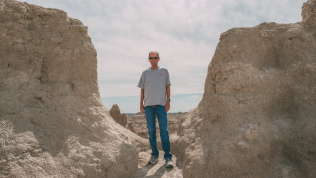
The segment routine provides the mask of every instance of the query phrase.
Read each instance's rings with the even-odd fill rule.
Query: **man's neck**
[[[158,68],[158,66],[151,66],[150,70],[151,68],[153,70]]]

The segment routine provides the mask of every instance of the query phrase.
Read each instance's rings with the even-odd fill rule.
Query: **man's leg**
[[[157,147],[156,134],[156,130],[155,113],[155,106],[146,106],[145,108],[145,112],[147,124],[148,132],[149,136],[149,140],[152,151],[151,155],[154,156],[158,157],[159,156],[159,152]]]
[[[160,131],[160,135],[162,144],[162,147],[165,153],[164,155],[164,159],[170,159],[172,158],[172,154],[170,152],[170,145],[169,134],[167,126],[167,112],[165,112],[165,106],[157,106],[157,110],[156,112],[159,124]]]

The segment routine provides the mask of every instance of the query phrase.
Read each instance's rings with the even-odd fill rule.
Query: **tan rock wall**
[[[181,120],[178,132],[179,139],[178,144],[179,157],[183,160],[183,168],[184,176],[188,178],[235,177],[316,177],[316,119],[316,100],[315,96],[316,86],[316,40],[315,36],[316,26],[311,19],[315,13],[310,9],[315,9],[315,1],[309,0],[303,7],[303,22],[292,24],[263,23],[253,28],[236,28],[229,30],[221,35],[215,54],[208,68],[208,74],[206,80],[203,98],[198,107],[192,110]]]
[[[48,9],[16,1],[8,1],[0,0],[0,161],[0,177],[105,177],[112,178],[116,177],[127,178],[137,170],[137,150],[133,145],[142,144],[142,140],[132,133],[116,124],[111,118],[109,112],[103,105],[101,101],[97,83],[97,55],[90,38],[87,34],[87,28],[78,20],[68,17],[65,12],[55,9]]]

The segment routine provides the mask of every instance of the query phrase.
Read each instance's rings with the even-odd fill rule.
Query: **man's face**
[[[154,66],[158,65],[158,63],[160,59],[159,57],[158,59],[158,55],[156,53],[152,53],[149,55],[149,59],[148,59],[152,66]]]

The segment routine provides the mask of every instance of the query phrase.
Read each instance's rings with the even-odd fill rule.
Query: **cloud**
[[[200,101],[202,99],[202,95],[190,95],[190,96],[186,98],[189,100],[196,100]]]
[[[26,0],[26,2],[46,7],[62,9],[71,17],[79,19],[89,28],[89,34],[98,53],[98,75],[101,97],[138,96],[140,89],[136,87],[142,71],[149,67],[147,56],[149,51],[156,50],[160,52],[161,58],[159,65],[168,69],[170,74],[172,86],[172,94],[203,93],[207,68],[213,56],[220,34],[234,27],[248,27],[255,26],[263,22],[293,23],[301,20],[301,6],[307,0],[267,0],[263,1],[249,0],[176,0],[172,1],[164,0],[157,1],[153,0],[122,0],[118,1],[108,0],[96,0],[92,1],[76,0],[57,0],[53,1],[31,0]]]

